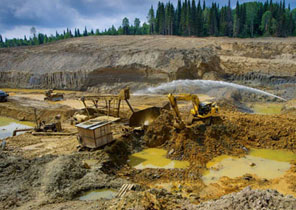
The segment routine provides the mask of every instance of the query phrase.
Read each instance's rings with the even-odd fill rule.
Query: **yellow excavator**
[[[193,109],[191,109],[190,114],[186,121],[189,126],[195,120],[202,120],[207,119],[211,120],[214,117],[219,117],[219,108],[215,102],[214,103],[208,102],[200,102],[199,98],[197,95],[191,94],[185,94],[177,95],[169,94],[168,97],[170,103],[173,110],[174,110],[176,122],[175,122],[174,126],[179,129],[182,129],[186,127],[181,117],[181,114],[178,107],[177,101],[192,101]]]

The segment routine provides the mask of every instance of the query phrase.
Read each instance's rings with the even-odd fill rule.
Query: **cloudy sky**
[[[137,17],[141,18],[142,23],[146,21],[147,13],[152,4],[156,8],[158,0],[1,0],[0,15],[0,33],[4,37],[8,38],[28,36],[30,35],[30,29],[33,25],[37,29],[37,33],[55,34],[56,29],[60,34],[64,29],[68,28],[72,29],[76,27],[82,29],[86,26],[89,30],[90,28],[103,30],[113,25],[117,27],[121,24],[123,18],[128,17],[131,23]],[[206,0],[207,4],[210,4],[215,1],[221,5],[227,4],[225,3],[229,0]],[[292,7],[296,7],[296,0],[286,0],[287,5],[290,1]],[[177,0],[169,0],[172,2],[176,5]],[[237,0],[231,0],[231,1],[234,6]],[[249,1],[251,0],[240,0],[240,3]],[[168,0],[163,0],[163,2],[167,2]]]

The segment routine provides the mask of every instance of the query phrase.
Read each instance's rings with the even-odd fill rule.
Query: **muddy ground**
[[[197,208],[202,209],[206,208],[215,209],[215,204],[203,203],[212,199],[218,199],[222,196],[238,192],[249,186],[259,190],[273,189],[284,195],[289,195],[293,197],[282,197],[280,201],[277,193],[269,191],[258,191],[258,197],[267,196],[275,208],[283,204],[287,205],[287,209],[295,207],[296,187],[296,161],[292,161],[290,170],[281,177],[269,180],[249,174],[236,178],[223,177],[216,183],[205,185],[200,177],[206,168],[206,163],[215,157],[224,154],[238,156],[244,156],[250,148],[260,148],[281,149],[296,152],[296,129],[295,100],[281,103],[282,111],[278,113],[268,114],[241,113],[239,105],[248,106],[231,95],[225,100],[217,101],[221,108],[221,119],[215,120],[210,124],[202,122],[196,122],[184,130],[177,131],[173,125],[174,117],[171,111],[163,111],[160,117],[142,131],[134,130],[127,125],[127,120],[123,119],[112,125],[115,142],[97,150],[77,152],[78,142],[75,134],[76,128],[71,124],[70,116],[84,106],[76,99],[87,93],[75,92],[66,92],[65,101],[53,103],[43,101],[42,91],[10,90],[11,96],[8,103],[1,103],[0,115],[12,117],[21,120],[34,120],[32,108],[36,107],[40,118],[50,122],[56,114],[61,114],[65,132],[74,134],[69,136],[34,136],[30,133],[8,138],[6,150],[0,152],[0,209],[174,209],[179,208],[188,209]],[[166,149],[168,153],[167,157],[176,160],[186,160],[190,162],[189,168],[183,169],[152,169],[136,170],[128,165],[128,155],[149,147],[156,147]],[[135,190],[128,193],[122,198],[115,198],[111,200],[87,201],[80,201],[79,196],[90,190],[104,188],[110,188],[119,190],[122,185],[128,183],[135,183]],[[142,109],[148,106],[161,106],[167,102],[166,96],[132,96],[130,102],[135,109]],[[233,194],[220,201],[226,203],[231,199],[245,199],[249,189],[240,194]],[[130,114],[129,107],[125,103],[121,109],[125,116]],[[189,104],[184,103],[180,106],[183,113],[188,112]],[[206,96],[201,96],[201,100],[211,100]],[[257,206],[251,200],[249,206]]]

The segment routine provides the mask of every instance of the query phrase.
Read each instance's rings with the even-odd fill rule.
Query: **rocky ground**
[[[210,208],[214,209],[222,203],[227,208],[239,209],[241,207],[247,209],[262,206],[268,209],[286,207],[287,210],[295,204],[295,200],[291,197],[282,197],[277,193],[266,189],[274,189],[285,195],[291,195],[296,196],[296,186],[293,181],[296,177],[296,166],[293,162],[291,169],[280,178],[271,180],[262,179],[253,175],[247,175],[233,179],[225,177],[215,184],[205,185],[200,178],[205,168],[205,164],[214,157],[224,154],[243,156],[249,148],[262,148],[283,149],[296,152],[295,144],[296,134],[295,125],[296,119],[292,108],[288,114],[267,115],[240,113],[230,97],[230,102],[221,101],[221,119],[213,121],[211,126],[198,121],[183,131],[176,131],[172,124],[174,117],[170,111],[164,111],[161,116],[146,128],[145,132],[137,132],[127,126],[125,120],[114,124],[113,129],[116,142],[99,150],[78,152],[76,147],[78,143],[75,135],[63,137],[49,136],[34,136],[30,134],[25,134],[7,139],[7,151],[0,151],[0,207],[6,209],[128,209],[174,209],[178,208],[189,209],[195,208],[200,209]],[[66,93],[65,101],[56,103],[44,102],[40,93],[27,93],[14,90],[13,95],[8,103],[1,103],[2,110],[17,109],[13,112],[7,112],[10,117],[18,117],[18,113],[26,113],[28,117],[32,112],[28,112],[26,107],[30,104],[38,105],[38,113],[42,113],[46,106],[50,107],[43,116],[51,116],[65,109],[63,127],[70,133],[76,131],[75,127],[70,125],[68,112],[73,112],[84,106],[75,102],[81,93]],[[128,155],[148,147],[154,147],[163,148],[169,151],[168,158],[182,160],[187,160],[191,163],[189,169],[152,169],[136,170],[127,164]],[[95,189],[106,188],[119,189],[124,183],[133,183],[137,185],[135,190],[128,193],[122,198],[115,198],[111,200],[87,201],[79,201],[78,197],[87,191]],[[142,109],[152,105],[160,106],[167,101],[166,96],[132,96],[131,102],[135,109]],[[250,189],[238,192],[248,186],[262,191],[255,190],[254,197],[247,198],[246,194],[253,193]],[[187,112],[190,104],[180,104],[181,110]],[[204,202],[213,199],[218,199],[222,196],[234,192],[239,194],[231,194],[216,201]],[[292,100],[283,105],[289,107],[294,105]],[[205,100],[210,97],[200,96]],[[20,100],[25,102],[17,104]],[[124,110],[129,110],[125,105]],[[239,201],[243,201],[243,206]]]
[[[260,190],[253,190],[249,187],[241,191],[241,192],[229,194],[229,195],[221,197],[219,200],[206,202],[201,204],[197,206],[191,206],[191,208],[198,209],[207,209],[211,210],[226,209],[234,209],[232,210],[238,209],[242,210],[243,209],[268,209],[272,210],[281,209],[296,209],[296,199],[292,196],[284,196],[273,190],[268,190],[264,191]]]

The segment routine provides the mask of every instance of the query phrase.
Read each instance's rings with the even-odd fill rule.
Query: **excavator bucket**
[[[150,107],[139,111],[134,112],[131,116],[129,120],[129,126],[132,127],[139,127],[144,125],[148,125],[151,123],[160,115],[162,107]]]
[[[150,107],[139,111],[133,112],[129,120],[129,126],[132,127],[140,127],[144,125],[148,125],[152,123],[161,113],[162,110],[170,110],[170,104],[168,103],[161,107]]]

